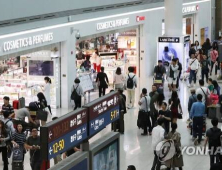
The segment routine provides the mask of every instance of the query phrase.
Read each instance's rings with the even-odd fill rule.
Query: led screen
[[[95,154],[93,158],[93,170],[119,170],[118,167],[119,162],[117,161],[119,160],[118,157],[118,141],[116,141],[105,147]]]
[[[53,76],[54,74],[54,68],[53,61],[49,61],[33,60],[29,60],[29,75],[34,76]]]

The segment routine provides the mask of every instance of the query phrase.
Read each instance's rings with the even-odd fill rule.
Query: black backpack
[[[74,89],[71,95],[71,100],[74,100],[74,102],[78,101],[81,97],[77,92],[77,90],[78,86],[75,88]]]
[[[215,129],[215,130],[212,128],[210,129],[212,134],[209,138],[209,147],[211,148],[212,147],[216,147],[221,146],[220,138],[221,134],[221,130],[219,129]]]
[[[134,85],[134,81],[133,80],[135,76],[135,75],[131,78],[128,73],[127,87],[129,89],[133,89]]]

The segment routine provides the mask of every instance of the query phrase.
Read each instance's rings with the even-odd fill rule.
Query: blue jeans
[[[192,82],[193,79],[194,81],[195,84],[196,82],[196,73],[197,75],[196,70],[190,70],[189,84],[193,83]]]

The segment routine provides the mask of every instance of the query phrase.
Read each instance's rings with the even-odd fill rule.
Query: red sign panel
[[[136,19],[137,22],[144,21],[145,20],[145,16],[137,16]]]

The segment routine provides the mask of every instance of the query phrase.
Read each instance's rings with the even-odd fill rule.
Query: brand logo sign
[[[197,12],[199,10],[199,6],[197,5],[193,6],[189,6],[185,7],[182,8],[182,13],[184,14],[188,13]]]
[[[180,38],[178,37],[159,37],[159,42],[163,42],[172,43],[179,43],[180,42]]]
[[[184,42],[186,42],[190,41],[190,36],[185,36],[184,38]]]
[[[53,33],[48,33],[44,34],[36,35],[35,36],[24,38],[14,40],[5,42],[3,44],[3,51],[6,52],[13,50],[14,50],[27,47],[36,45],[52,41],[53,39]]]
[[[145,20],[145,16],[137,16],[136,19],[137,22],[144,21]]]
[[[120,19],[106,22],[102,23],[97,23],[97,30],[102,30],[114,28],[119,27],[126,25],[129,25],[129,18],[123,18],[125,19]]]

